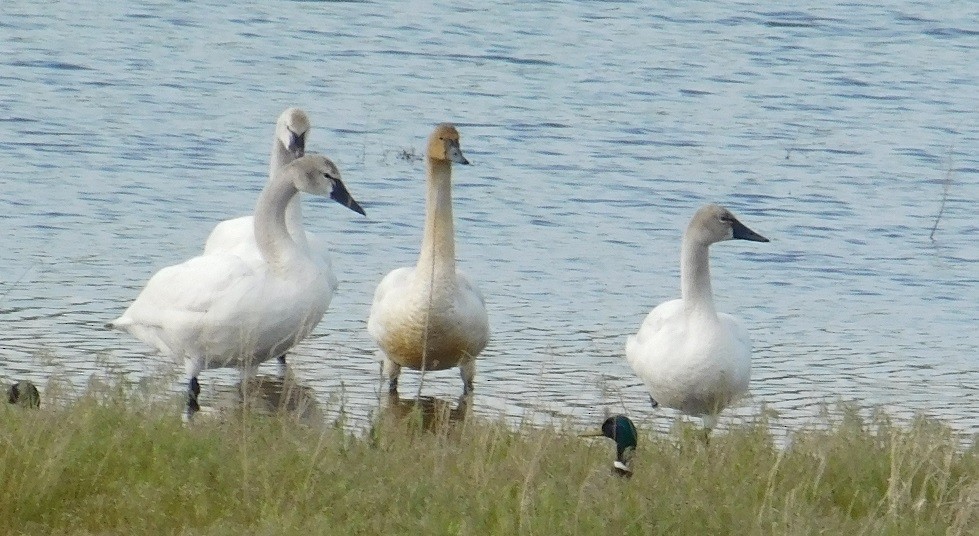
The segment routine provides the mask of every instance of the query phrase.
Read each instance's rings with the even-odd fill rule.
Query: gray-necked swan
[[[269,182],[273,179],[276,171],[281,167],[304,155],[311,124],[308,116],[301,108],[291,107],[281,113],[276,123],[269,163]],[[204,254],[233,251],[242,258],[250,258],[260,263],[263,262],[255,237],[253,216],[249,215],[218,222],[206,240]],[[328,243],[323,238],[304,230],[300,196],[296,196],[289,203],[286,210],[286,225],[291,236],[300,247],[308,248],[312,257],[320,266],[320,277],[331,287],[331,297],[338,285],[338,281],[333,271]],[[285,363],[285,354],[278,356],[280,362]]]
[[[483,296],[464,274],[456,269],[451,187],[451,163],[468,164],[460,148],[459,133],[453,125],[444,123],[437,126],[428,139],[426,211],[424,231],[419,258],[415,266],[395,269],[384,277],[376,289],[368,321],[368,331],[383,353],[383,374],[389,380],[389,391],[396,391],[401,367],[423,370],[440,370],[458,366],[464,384],[463,395],[472,392],[476,357],[485,347],[489,338],[489,327]]]
[[[178,362],[183,362],[188,383],[188,398],[185,418],[189,420],[200,408],[198,374],[205,369],[235,366],[249,374],[258,364],[280,355],[307,336],[324,315],[332,293],[329,283],[322,278],[317,261],[290,234],[286,221],[286,212],[290,202],[301,192],[329,197],[360,214],[365,213],[347,191],[333,162],[324,156],[309,154],[279,169],[260,195],[254,213],[254,234],[261,262],[233,250],[204,254],[162,269],[153,276],[136,299],[120,317],[109,323],[109,327],[126,331]]]
[[[746,227],[728,210],[714,203],[698,209],[683,236],[681,251],[681,298],[662,303],[648,314],[636,335],[628,337],[625,355],[632,368],[649,389],[653,403],[678,410],[686,414],[701,417],[708,432],[716,424],[717,416],[726,406],[747,391],[750,375],[751,340],[747,331],[732,315],[715,311],[712,294],[707,247],[717,242],[733,239],[768,242],[765,238]]]
[[[270,157],[269,172],[269,182],[273,179],[277,169],[304,155],[307,136],[310,129],[310,122],[306,113],[301,109],[293,107],[283,111],[277,119]],[[249,215],[219,222],[210,233],[205,244],[204,253],[214,253],[228,251],[243,245],[249,246],[257,255],[257,244],[255,240],[253,215]],[[297,197],[290,202],[286,212],[286,225],[297,243],[304,244],[309,233],[299,233],[302,228],[301,200]]]

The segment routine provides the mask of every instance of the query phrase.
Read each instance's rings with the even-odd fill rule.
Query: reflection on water
[[[325,422],[325,416],[314,390],[300,382],[286,369],[282,375],[261,374],[245,379],[233,386],[217,386],[213,399],[214,408],[220,412],[245,410],[259,413],[288,415],[300,422],[313,426],[320,426]]]
[[[220,416],[245,411],[271,415],[285,415],[310,426],[318,426],[335,424],[349,425],[345,406],[351,402],[336,396],[324,405],[319,400],[317,392],[297,378],[288,368],[283,366],[277,374],[259,374],[230,385],[220,381],[214,388],[214,393],[203,399],[207,405],[203,409],[204,413],[215,413]],[[369,420],[375,423],[377,419],[408,424],[421,430],[430,431],[444,430],[448,425],[463,422],[471,411],[473,396],[461,396],[456,399],[442,398],[431,396],[402,397],[396,392],[384,391],[367,410],[371,417],[359,419],[354,424],[359,427]],[[175,407],[175,414],[181,408]]]
[[[379,418],[417,425],[420,430],[431,431],[443,430],[450,424],[463,422],[469,413],[472,396],[461,396],[455,401],[428,396],[419,396],[415,398],[401,398],[397,392],[388,392],[384,397],[379,412]]]

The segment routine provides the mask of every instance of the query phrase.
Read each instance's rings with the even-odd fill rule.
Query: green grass
[[[794,433],[788,446],[776,446],[764,421],[715,434],[706,448],[692,428],[681,425],[668,435],[641,432],[632,480],[620,480],[609,475],[614,449],[611,440],[578,438],[573,430],[514,426],[471,416],[461,422],[422,427],[419,416],[379,419],[371,431],[354,435],[335,427],[311,428],[287,416],[240,412],[182,427],[175,409],[179,401],[155,402],[120,389],[86,395],[63,404],[47,403],[38,411],[0,405],[0,534],[474,534],[714,534],[979,534],[979,448],[962,448],[961,439],[943,424],[922,419],[900,427],[882,416],[867,420],[844,408],[827,417],[827,427]]]

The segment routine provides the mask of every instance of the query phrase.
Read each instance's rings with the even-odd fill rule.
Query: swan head
[[[637,447],[638,435],[635,427],[632,421],[624,415],[616,415],[605,420],[601,427],[601,431],[582,434],[582,436],[605,436],[616,442],[617,456],[613,464],[613,474],[627,478],[632,477],[631,460]]]
[[[12,385],[8,391],[8,402],[23,407],[32,408],[36,408],[40,407],[40,395],[36,386],[31,382],[27,380],[22,380]]]
[[[460,146],[460,136],[458,131],[455,126],[450,123],[440,123],[434,130],[430,136],[428,142],[427,155],[430,160],[455,162],[459,164],[468,165],[469,161],[463,156]]]
[[[708,204],[699,209],[695,214],[688,227],[686,234],[690,239],[696,240],[704,244],[708,244],[735,239],[763,242],[769,242],[769,240],[741,223],[729,210],[716,204]]]
[[[308,194],[325,196],[358,213],[366,215],[363,209],[351,195],[340,178],[340,172],[334,163],[328,158],[322,155],[310,153],[283,167],[280,173],[289,173],[296,188],[300,191]]]
[[[311,127],[309,119],[306,113],[302,110],[292,106],[281,113],[277,121],[275,134],[278,141],[284,148],[296,158],[303,157],[305,150],[306,136]]]

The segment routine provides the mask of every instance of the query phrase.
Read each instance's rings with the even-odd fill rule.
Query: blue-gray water
[[[197,254],[216,221],[248,213],[264,182],[274,119],[286,106],[303,106],[314,121],[308,149],[327,153],[339,164],[348,187],[369,213],[367,219],[319,199],[305,204],[308,228],[330,239],[340,288],[319,328],[290,357],[293,374],[325,404],[341,397],[349,414],[360,420],[377,406],[376,362],[365,325],[374,286],[388,270],[415,262],[423,217],[423,164],[398,158],[402,151],[421,152],[432,125],[451,120],[461,128],[463,149],[473,164],[454,175],[458,258],[487,297],[493,336],[480,360],[474,409],[485,415],[564,417],[591,424],[610,411],[626,411],[644,425],[664,426],[672,414],[653,411],[622,355],[625,341],[655,304],[677,296],[679,235],[697,206],[715,200],[733,210],[772,243],[727,242],[712,248],[714,287],[720,309],[740,315],[755,341],[751,395],[721,421],[756,415],[763,404],[780,412],[787,427],[802,426],[818,414],[822,403],[844,400],[905,415],[922,412],[946,419],[966,433],[979,429],[979,224],[975,210],[979,192],[979,4],[969,2],[829,3],[783,12],[761,2],[551,2],[461,7],[459,3],[283,2],[77,2],[52,4],[9,0],[0,3],[0,230],[2,350],[0,380],[62,378],[80,388],[93,378],[123,375],[134,382],[181,369],[151,357],[143,343],[101,325],[118,315],[157,269]],[[450,399],[462,389],[455,370],[427,375],[423,394]],[[238,380],[233,370],[204,373],[204,403]],[[933,240],[929,239],[948,180],[947,201]],[[413,394],[419,375],[407,372],[402,394]]]

